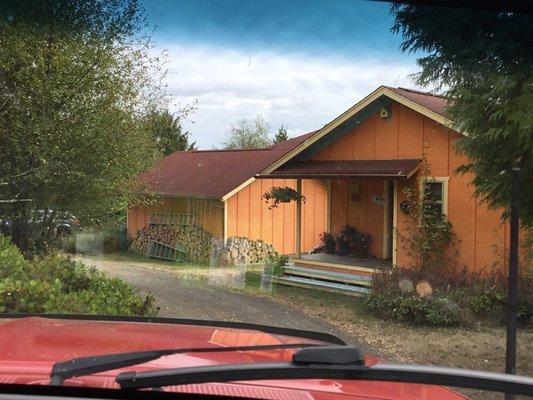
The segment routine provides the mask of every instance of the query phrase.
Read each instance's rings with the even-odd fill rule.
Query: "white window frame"
[[[442,183],[442,211],[444,216],[448,219],[448,191],[449,181],[450,177],[421,177],[420,182],[419,192],[422,197],[423,193],[423,187],[424,183],[429,182],[433,182]]]

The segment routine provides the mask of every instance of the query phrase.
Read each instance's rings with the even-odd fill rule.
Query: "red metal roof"
[[[415,90],[411,89],[390,87],[387,86],[388,89],[408,99],[433,111],[440,115],[445,116],[445,111],[447,104],[446,98],[440,95]]]
[[[148,192],[162,196],[178,196],[199,197],[220,198],[258,173],[311,136],[315,132],[310,132],[264,149],[240,150],[216,150],[178,151],[161,160],[155,167],[139,176],[139,182]]]
[[[294,178],[299,177],[304,178],[330,176],[342,176],[347,177],[366,176],[407,177],[417,169],[421,160],[417,159],[394,159],[392,160],[348,160],[326,161],[309,161],[295,162],[282,166],[273,172],[268,176],[277,177],[290,177]]]

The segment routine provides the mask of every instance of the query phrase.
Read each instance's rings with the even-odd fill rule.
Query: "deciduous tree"
[[[125,183],[133,176],[150,166],[156,153],[153,139],[142,126],[141,119],[146,110],[160,107],[166,100],[159,79],[164,71],[159,57],[152,57],[150,40],[143,35],[143,11],[136,0],[47,0],[9,1],[0,4],[0,130],[0,217],[8,227],[15,243],[23,249],[46,240],[59,215],[73,214],[84,223],[124,209],[131,188]]]
[[[251,120],[243,118],[235,124],[231,126],[230,131],[222,143],[222,147],[226,149],[246,149],[261,148],[269,146],[271,144],[271,140],[269,136],[270,127],[268,123],[261,115],[257,115],[256,120]]]

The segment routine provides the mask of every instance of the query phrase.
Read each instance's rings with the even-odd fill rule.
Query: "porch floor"
[[[302,260],[311,261],[315,261],[323,263],[343,265],[353,267],[380,269],[388,269],[392,268],[392,261],[376,258],[360,258],[345,256],[340,256],[335,254],[319,253],[313,254],[302,254],[300,258]]]

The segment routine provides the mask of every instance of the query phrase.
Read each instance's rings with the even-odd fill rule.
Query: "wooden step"
[[[278,284],[303,288],[309,289],[313,289],[337,293],[353,296],[363,296],[370,291],[370,289],[361,287],[338,283],[328,282],[313,279],[290,276],[285,276],[279,277],[275,276],[271,278],[273,282]]]
[[[333,282],[340,282],[346,284],[368,287],[372,285],[372,280],[371,276],[328,271],[311,268],[287,266],[284,269],[285,275],[297,276]]]
[[[294,266],[298,267],[311,268],[315,269],[349,274],[363,275],[368,276],[372,276],[373,273],[378,272],[378,270],[374,268],[366,267],[353,266],[341,264],[331,263],[319,261],[300,259],[292,259]]]

